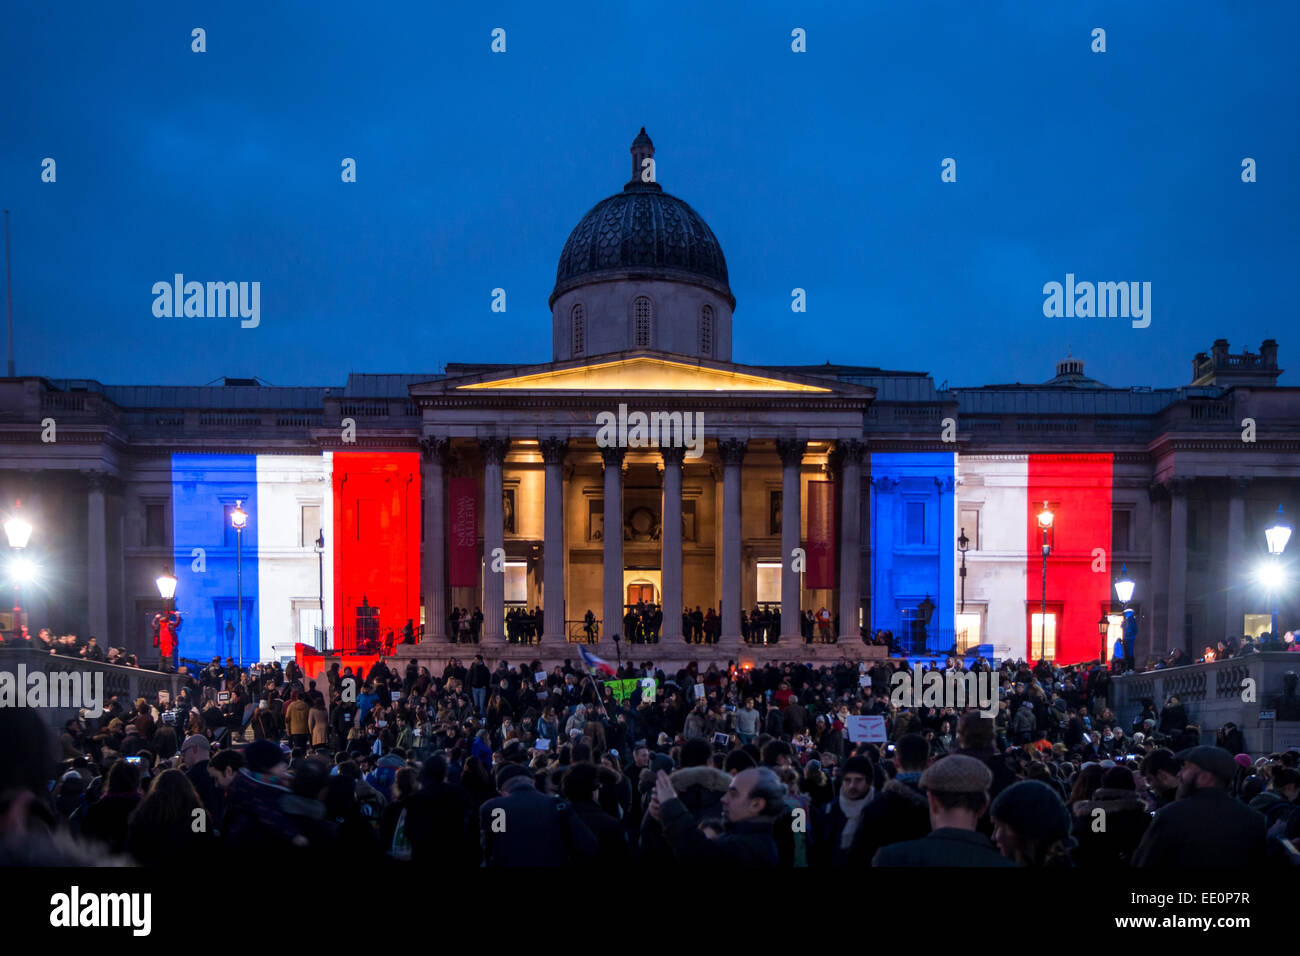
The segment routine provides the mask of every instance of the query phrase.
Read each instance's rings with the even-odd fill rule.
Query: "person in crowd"
[[[992,802],[989,813],[994,822],[994,841],[1003,855],[1021,867],[1068,867],[1072,865],[1070,855],[1073,844],[1070,815],[1058,791],[1040,780],[1029,779],[1017,782],[1000,793]]]
[[[649,812],[661,825],[676,862],[698,865],[738,867],[775,867],[778,861],[778,849],[773,830],[776,819],[784,812],[786,789],[775,772],[766,766],[745,769],[734,777],[722,801],[722,832],[712,839],[703,832],[692,813],[678,796],[669,775],[661,770],[657,774]]]
[[[142,799],[141,784],[143,757],[119,758],[113,762],[107,775],[103,791],[96,801],[87,808],[80,830],[83,837],[99,841],[105,845],[110,853],[121,854],[125,852],[129,817]]]
[[[918,786],[927,796],[931,830],[926,836],[885,846],[875,854],[871,864],[876,867],[927,867],[932,866],[981,867],[1015,866],[975,825],[987,809],[989,788],[993,785],[993,773],[984,762],[972,756],[951,755],[936,761],[922,773]]]
[[[1218,747],[1198,746],[1177,754],[1182,766],[1178,772],[1177,800],[1158,811],[1134,853],[1133,864],[1140,867],[1189,867],[1248,868],[1262,864],[1267,856],[1265,819],[1261,814],[1231,797],[1226,788],[1237,770],[1233,755]]]
[[[485,863],[490,868],[527,866],[553,868],[573,865],[593,859],[598,851],[597,839],[579,816],[571,803],[538,791],[532,769],[524,765],[505,762],[496,774],[496,787],[500,796],[485,802],[478,811]]]
[[[924,737],[916,734],[906,734],[898,740],[895,751],[896,775],[885,782],[879,794],[863,808],[857,830],[847,842],[841,837],[837,845],[831,834],[832,864],[841,863],[849,867],[868,867],[880,848],[899,842],[921,838],[930,832],[929,799],[921,789],[920,780],[930,761],[930,747]],[[850,762],[858,758],[852,758],[844,766],[842,779],[847,787]],[[843,856],[839,861],[833,855],[838,851]]]

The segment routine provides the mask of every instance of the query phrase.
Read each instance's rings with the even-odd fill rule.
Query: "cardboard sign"
[[[856,715],[847,716],[846,729],[849,740],[854,743],[871,742],[883,742],[887,740],[884,716]]]
[[[694,685],[694,698],[698,700],[705,698],[705,687],[703,683],[699,682]]]
[[[657,692],[657,684],[655,678],[643,678],[641,681],[642,701],[651,703],[655,701]]]
[[[224,704],[229,702],[231,698],[231,692],[225,691],[220,691],[217,695],[217,702],[220,704]]]
[[[170,703],[170,692],[167,690],[160,690],[158,693],[158,702],[160,706],[165,707]]]
[[[549,751],[550,747],[550,739],[537,739],[534,746],[534,749],[542,751]]]
[[[863,674],[859,676],[859,687],[868,687],[871,683],[871,679],[869,675]]]

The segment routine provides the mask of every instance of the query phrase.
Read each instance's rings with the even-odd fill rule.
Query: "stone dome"
[[[625,278],[651,278],[681,281],[701,285],[720,294],[734,307],[724,255],[716,236],[698,213],[685,202],[665,192],[656,181],[643,181],[644,169],[652,169],[654,146],[643,127],[632,145],[633,177],[621,192],[602,200],[587,213],[568,236],[559,260],[555,289],[550,298],[552,305],[562,293],[589,283]]]

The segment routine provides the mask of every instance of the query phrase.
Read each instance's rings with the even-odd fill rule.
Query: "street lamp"
[[[172,602],[174,597],[177,584],[177,579],[165,568],[162,573],[156,580],[156,584],[158,588],[160,595],[165,602],[165,610],[170,611],[172,608]]]
[[[1280,564],[1280,559],[1292,533],[1292,528],[1285,518],[1283,507],[1279,504],[1275,525],[1265,530],[1268,551],[1273,558],[1273,566],[1267,576],[1269,580],[1271,595],[1271,634],[1276,639],[1278,635],[1278,592],[1283,581],[1283,575]]]
[[[1126,564],[1122,564],[1120,577],[1113,583],[1117,599],[1121,602],[1125,617],[1132,613],[1127,609],[1134,593],[1135,583],[1127,573]],[[1125,620],[1122,635],[1125,658],[1131,660],[1135,658],[1136,629],[1136,620],[1131,628]]]
[[[969,548],[970,541],[962,527],[957,542],[958,550],[961,555],[960,582],[961,591],[960,600],[960,613],[964,613],[964,596],[967,573],[966,562],[966,555]]]
[[[1044,501],[1043,509],[1037,516],[1038,523],[1042,536],[1042,584],[1040,608],[1040,660],[1045,659],[1046,596],[1047,559],[1051,551],[1052,546],[1049,537],[1053,531],[1054,513],[1050,510],[1048,502]]]
[[[15,636],[21,635],[22,623],[22,613],[19,586],[23,581],[31,580],[34,576],[34,569],[31,562],[17,554],[10,565],[14,580],[13,630]],[[18,510],[22,503],[16,499],[14,512],[4,524],[4,528],[10,547],[15,551],[20,551],[27,547],[32,531],[32,525],[22,517]]]
[[[317,650],[324,651],[324,633],[323,590],[323,556],[325,545],[322,527],[318,532],[318,537],[315,543],[315,547],[318,557],[319,585],[318,594],[320,617],[320,635],[318,642]]]
[[[1103,608],[1098,624],[1101,644],[1101,653],[1099,659],[1100,663],[1105,664],[1106,660],[1106,647],[1108,634],[1110,626],[1110,620],[1108,615]]]
[[[237,605],[238,649],[238,662],[241,667],[243,662],[242,655],[243,651],[242,630],[243,623],[242,610],[242,533],[247,523],[248,516],[242,509],[242,499],[237,499],[236,505],[231,514],[231,523],[237,534]]]
[[[1132,595],[1135,587],[1135,583],[1127,574],[1125,563],[1121,569],[1121,576],[1115,581],[1114,586],[1118,600],[1126,607],[1132,599]]]

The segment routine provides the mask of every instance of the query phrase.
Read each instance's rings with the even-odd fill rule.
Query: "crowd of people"
[[[477,656],[432,670],[411,660],[398,672],[381,660],[364,674],[336,664],[312,679],[293,661],[240,668],[232,661],[182,666],[176,698],[109,700],[101,717],[71,719],[51,749],[30,709],[0,709],[0,864],[135,863],[160,866],[219,858],[372,861],[450,866],[559,866],[587,862],[646,865],[698,864],[821,868],[950,865],[1093,868],[1288,865],[1300,830],[1300,754],[1294,751],[1249,756],[1239,727],[1196,727],[1177,698],[1145,702],[1133,721],[1122,723],[1107,704],[1110,673],[1104,666],[969,662],[971,668],[996,674],[997,715],[939,706],[894,706],[890,692],[899,661],[664,669],[629,662],[614,679],[597,679],[568,662],[545,671],[539,662],[494,665]],[[883,734],[866,741],[854,716],[882,717]],[[1295,674],[1278,708],[1297,708]],[[954,657],[944,669],[968,666]]]

